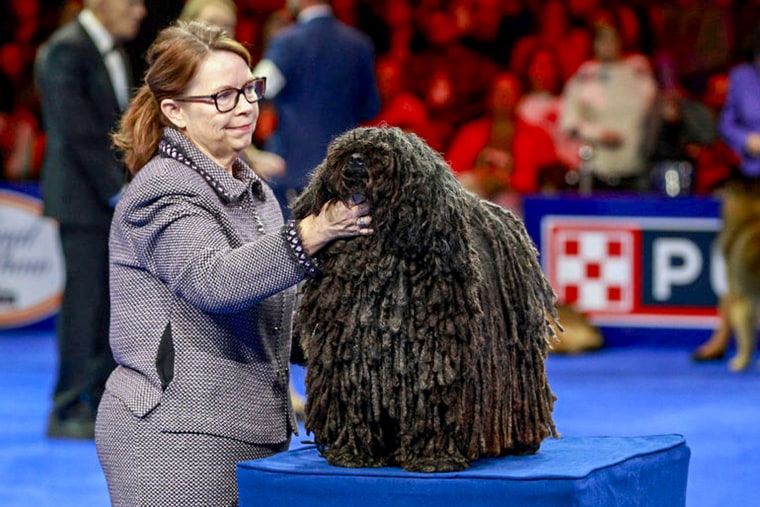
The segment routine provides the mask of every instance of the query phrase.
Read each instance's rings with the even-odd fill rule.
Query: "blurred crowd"
[[[716,120],[726,98],[729,69],[748,58],[748,41],[760,17],[760,0],[627,0],[334,0],[331,5],[338,19],[365,32],[374,41],[377,79],[382,101],[380,115],[369,123],[394,125],[416,133],[447,158],[463,183],[487,198],[499,201],[514,195],[579,187],[589,174],[595,187],[677,194],[715,192],[731,175],[738,161],[716,133]],[[33,180],[38,178],[45,141],[32,69],[37,48],[56,28],[76,14],[82,5],[77,1],[9,0],[0,7],[0,148],[0,165],[3,180]],[[260,58],[269,36],[293,22],[282,0],[238,0],[237,39],[250,44],[254,58]],[[264,107],[254,141],[262,146],[278,119]],[[168,21],[160,19],[146,25],[135,46],[147,47],[155,29]],[[680,178],[674,189],[664,174],[675,169]],[[159,2],[146,2],[149,17]],[[133,67],[140,70],[139,49]]]

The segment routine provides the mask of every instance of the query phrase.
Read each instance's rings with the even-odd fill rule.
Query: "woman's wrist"
[[[298,222],[294,220],[290,220],[285,223],[282,229],[283,234],[295,259],[306,275],[310,277],[316,276],[319,272],[319,267],[316,262],[311,256],[311,252],[317,252],[313,248],[309,248],[305,243],[300,226],[302,222]]]

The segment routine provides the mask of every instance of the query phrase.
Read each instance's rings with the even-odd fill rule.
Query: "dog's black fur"
[[[545,438],[557,435],[552,416],[554,397],[546,379],[544,363],[554,333],[548,319],[556,319],[555,297],[537,262],[537,253],[521,222],[513,214],[462,189],[446,162],[417,136],[392,127],[353,129],[331,142],[326,158],[315,170],[310,183],[292,207],[296,219],[318,212],[324,203],[363,194],[371,206],[373,235],[332,242],[316,255],[322,274],[305,282],[293,334],[303,347],[307,366],[307,428],[330,464],[351,467],[399,466],[412,471],[451,471],[466,468],[471,460],[484,456],[535,453]]]

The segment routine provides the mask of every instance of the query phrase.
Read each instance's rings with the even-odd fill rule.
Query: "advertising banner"
[[[524,214],[529,233],[540,250],[542,265],[561,302],[569,304],[585,314],[597,325],[652,327],[713,328],[717,321],[717,300],[726,289],[723,260],[714,242],[721,225],[718,200],[707,198],[668,198],[656,196],[606,196],[602,197],[530,197],[524,201]]]
[[[64,264],[55,221],[42,215],[42,202],[34,196],[5,188],[0,188],[0,329],[20,327],[40,322],[52,316],[58,311],[65,279]]]

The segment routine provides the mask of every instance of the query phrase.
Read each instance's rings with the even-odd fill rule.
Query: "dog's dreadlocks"
[[[309,186],[292,206],[296,219],[319,211],[324,203],[337,199],[347,201],[356,194],[364,195],[371,207],[373,235],[332,242],[317,255],[322,274],[304,283],[293,335],[303,346],[307,367],[307,431],[312,432],[323,456],[332,464],[350,467],[397,465],[413,471],[448,471],[466,468],[469,462],[482,456],[535,453],[546,436],[557,435],[552,418],[553,396],[545,375],[544,362],[554,333],[546,318],[556,319],[555,295],[542,273],[535,248],[515,215],[462,189],[444,160],[416,135],[391,128],[355,128],[332,141],[325,160],[316,168]]]

